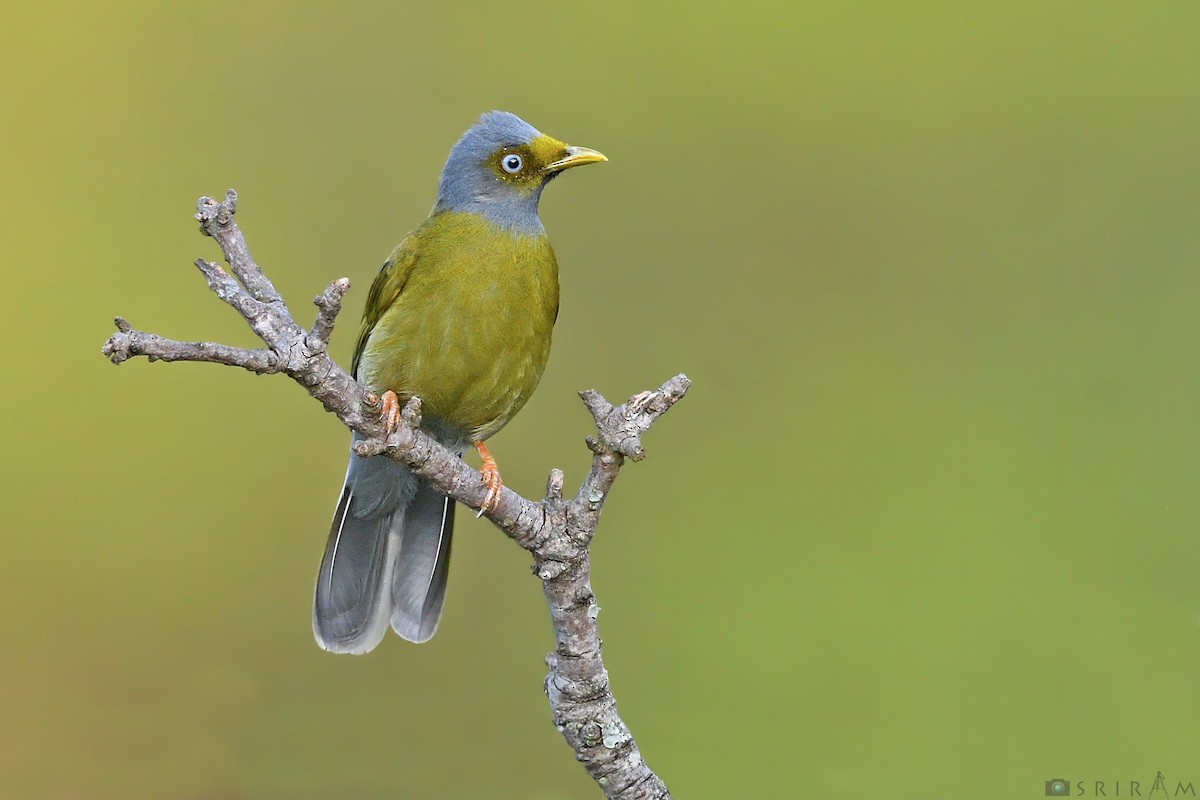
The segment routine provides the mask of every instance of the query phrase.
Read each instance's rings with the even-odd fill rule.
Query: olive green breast
[[[371,289],[355,361],[356,377],[375,391],[393,390],[403,399],[418,394],[425,412],[466,431],[471,442],[485,439],[503,427],[527,401],[541,379],[548,357],[559,297],[556,259],[547,237],[506,232],[478,215],[459,212],[435,213],[396,248]]]

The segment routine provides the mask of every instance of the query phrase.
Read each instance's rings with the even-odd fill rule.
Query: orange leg
[[[385,391],[380,399],[380,413],[383,419],[386,434],[389,435],[393,433],[397,430],[399,423],[401,410],[398,397],[392,390]]]
[[[503,485],[497,464],[483,442],[475,442],[474,445],[482,460],[481,474],[483,484],[488,487],[488,491],[481,505],[477,516],[481,516],[486,512],[493,510],[499,498],[499,494]]]

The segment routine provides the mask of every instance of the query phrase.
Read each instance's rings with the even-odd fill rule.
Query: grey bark
[[[641,435],[686,392],[691,382],[681,373],[656,390],[641,393],[615,407],[593,389],[580,393],[596,424],[596,434],[586,441],[593,454],[590,471],[573,498],[563,498],[563,472],[552,470],[544,499],[532,502],[505,487],[487,518],[533,556],[533,570],[542,582],[556,638],[556,649],[548,655],[545,688],[555,725],[607,798],[626,800],[670,799],[669,789],[646,764],[628,728],[619,715],[603,661],[597,617],[599,607],[590,584],[589,548],[604,504],[624,461],[644,458]],[[233,274],[202,258],[195,262],[213,293],[240,313],[265,346],[248,350],[210,342],[181,342],[134,329],[124,318],[116,318],[117,330],[104,345],[103,352],[116,365],[138,355],[154,360],[210,362],[240,367],[261,374],[282,372],[292,378],[347,426],[367,437],[356,446],[362,455],[387,454],[446,495],[477,509],[487,493],[479,472],[420,430],[420,398],[408,401],[396,430],[387,435],[379,413],[380,399],[360,385],[327,355],[327,345],[350,282],[345,277],[334,281],[315,299],[317,319],[309,330],[296,323],[274,286],[253,260],[234,218],[237,196],[231,189],[222,203],[207,197],[199,199],[196,216],[202,233],[216,239]]]

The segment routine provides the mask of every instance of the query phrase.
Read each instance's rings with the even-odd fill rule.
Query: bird
[[[545,371],[559,304],[558,266],[537,209],[544,187],[567,169],[608,160],[601,152],[568,144],[544,134],[514,114],[494,110],[481,116],[452,146],[441,174],[436,199],[429,216],[399,243],[384,262],[369,291],[352,364],[352,376],[380,399],[385,419],[394,426],[400,407],[413,397],[421,398],[422,430],[461,456],[469,444],[479,452],[487,492],[480,514],[495,506],[502,484],[499,468],[483,442],[503,428],[526,403]],[[455,504],[386,456],[358,456],[354,446],[363,436],[353,432],[348,467],[316,579],[312,628],[319,646],[330,652],[360,654],[374,650],[390,626],[403,640],[426,643],[437,630],[445,598]]]

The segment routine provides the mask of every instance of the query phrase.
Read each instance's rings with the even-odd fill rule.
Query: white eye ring
[[[519,172],[523,166],[523,160],[519,154],[511,153],[503,156],[500,163],[502,168],[506,173],[515,174]]]

